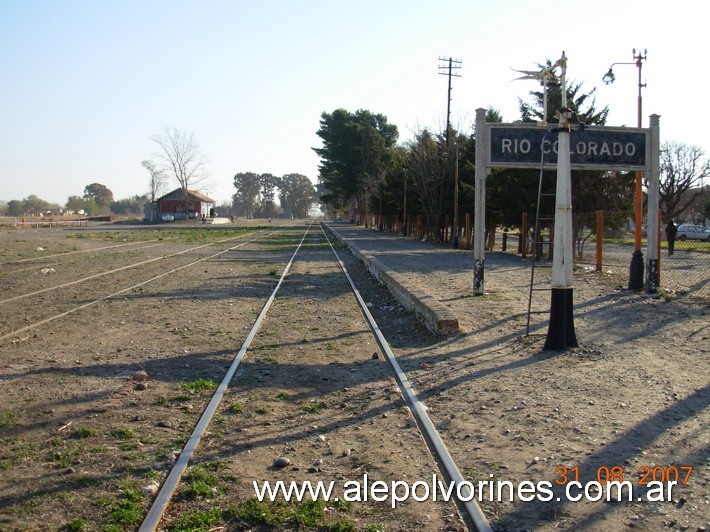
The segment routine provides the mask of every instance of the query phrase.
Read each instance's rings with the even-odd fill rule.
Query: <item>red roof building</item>
[[[182,188],[178,188],[159,198],[154,202],[146,204],[144,208],[144,215],[145,221],[151,222],[155,222],[172,219],[177,220],[191,218],[200,218],[203,216],[211,217],[214,213],[215,201],[207,196],[197,191],[191,190],[184,191]]]

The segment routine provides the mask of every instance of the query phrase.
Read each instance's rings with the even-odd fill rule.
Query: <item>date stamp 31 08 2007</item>
[[[643,496],[633,497],[634,489],[633,484],[625,474],[625,469],[620,465],[600,466],[591,474],[594,478],[580,479],[580,466],[569,467],[561,465],[555,468],[554,484],[566,488],[568,499],[573,500],[600,500],[602,488],[612,486],[616,488],[618,497],[622,499],[624,491],[629,500],[642,500],[662,502],[672,500],[672,488],[679,484],[684,485],[688,483],[694,467],[687,465],[651,466],[645,465],[638,467],[634,480]],[[571,494],[571,488],[576,488],[584,493],[577,496]],[[596,497],[592,494],[593,489],[600,494]]]

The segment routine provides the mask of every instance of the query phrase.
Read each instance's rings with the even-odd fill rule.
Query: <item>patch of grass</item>
[[[8,429],[15,424],[15,415],[11,412],[0,412],[0,429]]]
[[[146,455],[142,453],[134,452],[130,452],[125,455],[125,459],[129,461],[141,460],[146,458]]]
[[[88,530],[88,524],[83,518],[79,517],[72,520],[60,527],[60,532],[82,532]]]
[[[82,439],[89,438],[98,436],[98,430],[91,427],[84,426],[76,429],[72,434],[73,438]]]
[[[282,501],[271,502],[267,501],[260,502],[256,497],[252,497],[239,503],[231,512],[238,518],[252,525],[263,525],[269,527],[274,527],[286,522],[291,513],[287,504]]]
[[[176,519],[172,527],[172,532],[190,532],[207,531],[219,525],[223,522],[221,512],[217,509],[210,509],[206,510],[194,510],[181,516]]]
[[[118,500],[111,506],[106,520],[108,525],[113,525],[121,527],[133,527],[141,522],[143,515],[142,501],[143,495],[138,489],[128,484],[124,483],[121,488]]]
[[[122,440],[129,440],[135,438],[135,433],[132,429],[128,428],[120,428],[118,429],[114,429],[110,431],[110,435],[115,438]]]
[[[307,412],[309,413],[316,414],[320,413],[322,409],[326,408],[326,405],[323,403],[318,403],[312,402],[314,403],[309,403],[305,405],[303,405],[302,409]]]
[[[207,379],[200,378],[196,380],[182,383],[180,385],[180,390],[189,392],[193,393],[197,395],[201,395],[206,392],[216,389],[217,385],[214,381]]]
[[[260,357],[260,361],[270,363],[277,363],[277,359],[275,356],[271,355],[265,355],[267,356]]]
[[[261,502],[254,496],[239,503],[227,512],[232,516],[253,526],[263,526],[271,528],[281,528],[284,524],[290,529],[317,529],[344,532],[354,532],[357,528],[354,523],[346,519],[337,520],[331,523],[326,523],[326,503],[321,500],[306,500],[295,505],[287,503],[283,500],[271,501],[266,500]]]
[[[5,470],[20,465],[22,462],[30,459],[35,455],[36,451],[34,445],[30,443],[11,446],[16,440],[14,441],[9,438],[0,440],[3,444],[0,448],[0,470]]]
[[[94,447],[88,450],[92,454],[103,454],[107,452],[108,452],[108,447],[105,445],[99,445],[101,446]]]
[[[227,464],[222,460],[216,459],[218,460],[213,460],[209,462],[206,462],[201,466],[208,470],[216,472],[227,468]]]
[[[274,276],[276,276],[278,271],[277,268],[273,268],[269,270],[269,275]]]
[[[284,392],[281,392],[276,395],[276,398],[283,401],[287,401],[290,397],[288,393]]]
[[[235,414],[239,414],[243,412],[243,408],[241,404],[236,402],[230,404],[227,409],[229,413]]]
[[[59,468],[64,468],[68,467],[73,464],[75,459],[79,456],[80,452],[79,448],[72,448],[62,451],[54,451],[50,452],[48,457],[50,461],[55,463]]]
[[[352,502],[344,500],[339,498],[340,499],[332,501],[332,506],[336,508],[338,510],[342,512],[346,512],[350,510],[352,508],[353,504]]]
[[[212,471],[200,466],[193,468],[187,476],[182,493],[185,497],[192,498],[196,498],[201,497],[206,498],[213,495],[218,492],[217,486],[218,482],[218,477]]]
[[[171,401],[178,402],[189,402],[192,398],[192,396],[188,394],[181,394],[172,398]]]
[[[175,441],[176,445],[184,446],[189,440],[191,436],[191,433],[186,431],[182,431],[181,433],[176,436]]]
[[[156,481],[160,481],[161,477],[161,474],[157,471],[153,469],[147,470],[144,476],[147,479]]]
[[[326,526],[326,529],[331,532],[357,532],[357,526],[351,521],[347,519],[340,519]]]
[[[259,406],[261,407],[258,407],[253,411],[257,414],[262,415],[270,413],[268,408],[264,406]]]
[[[301,526],[313,528],[317,527],[321,522],[325,515],[324,509],[325,503],[321,500],[308,500],[299,503],[294,511],[294,519]]]

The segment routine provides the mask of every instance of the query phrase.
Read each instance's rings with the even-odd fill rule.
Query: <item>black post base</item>
[[[628,290],[642,290],[644,286],[644,266],[643,253],[639,250],[635,250],[632,255],[629,272],[629,279]]]
[[[474,264],[473,292],[474,296],[478,295],[482,295],[482,289],[484,285],[484,260],[476,260]]]
[[[543,350],[563,350],[570,347],[577,347],[578,345],[574,328],[573,313],[573,288],[552,288],[551,293],[551,307],[548,331]]]
[[[646,280],[646,288],[645,292],[648,294],[656,294],[658,290],[659,281],[659,263],[658,259],[650,259],[647,261]]]

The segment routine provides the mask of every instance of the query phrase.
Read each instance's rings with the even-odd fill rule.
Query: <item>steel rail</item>
[[[66,265],[76,263],[78,259],[73,257],[72,259],[65,261],[58,261],[35,265],[12,270],[6,270],[1,273],[8,275],[12,275],[28,271],[37,270],[46,267],[61,265]],[[155,243],[131,249],[122,249],[115,252],[115,254],[144,250],[149,248],[163,245],[170,242],[161,242]],[[96,250],[109,250],[113,247],[119,247],[117,246],[112,246],[107,248],[99,248]]]
[[[237,248],[265,237],[274,232],[270,232],[259,236],[251,240],[245,241],[212,255],[202,258],[160,274],[149,279],[83,304],[66,311],[5,334],[0,335],[0,341],[40,326],[88,307],[103,301],[117,296],[166,276],[187,268],[194,265],[216,257]]]
[[[75,254],[86,253],[97,251],[103,251],[103,250],[145,243],[153,242],[160,239],[150,239],[152,240],[139,241],[135,242],[118,244],[83,250],[77,250],[64,253],[57,253],[22,259],[0,263],[0,266],[39,260],[49,258],[60,256],[66,256]]]
[[[413,414],[422,430],[425,438],[431,445],[444,474],[459,486],[464,486],[467,492],[462,499],[457,499],[458,507],[463,508],[475,530],[479,532],[493,532],[491,527],[482,511],[474,499],[474,494],[469,490],[468,485],[449,452],[434,425],[426,412],[424,404],[420,400],[398,362],[388,343],[369,310],[327,234],[321,223],[321,229],[335,257],[347,279],[369,326],[395,374],[398,385],[404,394]],[[459,491],[454,489],[452,493],[456,493]]]
[[[54,286],[8,298],[0,301],[0,305],[7,303],[34,296],[51,291],[81,283],[104,276],[165,259],[180,255],[193,251],[218,244],[235,240],[244,236],[239,234],[239,236],[220,240],[159,257],[149,259],[117,268],[85,277],[80,279]]]
[[[312,225],[311,223],[307,228],[304,234],[273,291],[262,309],[253,326],[208,405],[203,413],[190,438],[181,453],[153,503],[138,532],[151,532],[156,530],[169,503],[206,429],[209,424],[246,352],[257,333],[262,323],[293,263]]]

